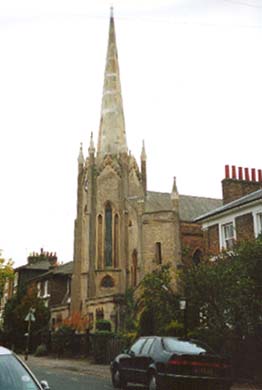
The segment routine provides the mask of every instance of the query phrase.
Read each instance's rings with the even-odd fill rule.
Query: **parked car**
[[[229,390],[232,384],[231,377],[231,370],[230,365],[226,359],[213,352],[209,347],[195,340],[186,340],[173,337],[163,337],[152,336],[148,337],[141,337],[132,345],[130,349],[119,355],[110,364],[113,388],[126,388],[128,383],[144,384],[150,390],[166,390],[179,389],[202,390],[206,389],[219,390]]]
[[[23,361],[11,351],[5,348],[0,346],[0,389],[3,390],[51,390],[47,382],[43,381],[39,382],[34,375]]]

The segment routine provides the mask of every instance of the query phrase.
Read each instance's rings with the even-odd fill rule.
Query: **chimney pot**
[[[262,171],[260,168],[258,171],[258,181],[261,182],[262,182]]]
[[[232,179],[236,179],[236,166],[233,165],[232,168]]]
[[[243,168],[242,167],[238,167],[238,176],[239,180],[243,180]]]
[[[251,172],[252,181],[256,181],[256,170],[257,169],[253,168],[252,167]]]
[[[230,178],[230,174],[229,165],[225,165],[225,178],[228,179]]]
[[[249,169],[247,168],[245,168],[245,179],[246,181],[250,181],[249,173]]]

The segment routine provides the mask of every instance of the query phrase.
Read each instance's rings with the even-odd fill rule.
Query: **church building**
[[[201,226],[192,221],[197,217],[221,205],[221,200],[181,195],[177,192],[176,179],[171,184],[172,192],[164,193],[148,191],[147,184],[147,160],[144,143],[142,147],[139,163],[128,149],[125,127],[115,29],[113,14],[111,10],[107,52],[98,143],[96,149],[91,135],[87,158],[85,159],[81,145],[78,162],[77,212],[74,231],[74,254],[71,297],[71,312],[80,312],[94,323],[99,319],[111,320],[113,330],[121,329],[121,306],[125,292],[129,287],[136,287],[145,275],[161,264],[171,263],[174,268],[183,261],[182,250],[188,247],[187,256],[191,259],[199,261],[202,248],[202,235]]]

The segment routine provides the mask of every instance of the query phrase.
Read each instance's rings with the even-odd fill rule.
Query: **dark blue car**
[[[125,389],[128,383],[144,384],[149,390],[176,390],[180,389],[201,390],[207,389],[214,390],[229,390],[232,384],[231,377],[231,367],[227,360],[213,352],[210,348],[195,340],[186,340],[173,337],[166,337],[151,336],[140,338],[133,344],[129,350],[117,356],[111,363],[111,367],[112,383],[114,388]]]

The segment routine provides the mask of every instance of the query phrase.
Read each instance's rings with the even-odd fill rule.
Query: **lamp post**
[[[184,333],[184,337],[187,338],[187,301],[185,297],[181,297],[179,301],[180,309],[182,312],[183,310],[183,319]]]
[[[26,317],[25,316],[25,321],[27,321],[28,322],[27,333],[25,334],[27,338],[26,341],[25,358],[26,361],[28,359],[29,347],[30,336],[31,328],[31,322],[35,321],[35,317],[34,312],[35,314],[35,309],[31,307]]]

